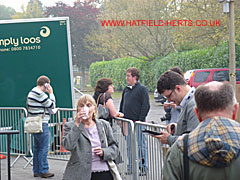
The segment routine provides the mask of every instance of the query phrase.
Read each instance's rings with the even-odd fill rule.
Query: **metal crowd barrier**
[[[56,114],[52,115],[48,124],[48,125],[50,129],[50,148],[48,156],[48,158],[52,159],[61,160],[69,160],[70,156],[70,152],[65,150],[62,145],[63,127],[64,123],[65,123],[73,119],[76,111],[75,109],[67,108],[58,108]],[[34,143],[33,139],[30,134],[31,140],[29,146],[29,147],[32,151],[33,143]],[[25,168],[32,162],[33,158],[33,156],[29,161],[24,167]]]
[[[158,180],[162,178],[162,171],[164,156],[168,147],[167,145],[162,145],[160,141],[153,137],[142,133],[142,130],[145,129],[157,131],[166,131],[166,126],[156,124],[152,124],[138,121],[134,123],[132,120],[121,118],[115,118],[113,122],[113,126],[112,126],[115,139],[119,142],[119,147],[123,160],[123,162],[119,164],[119,170],[124,180]]]
[[[145,129],[161,132],[162,131],[166,131],[166,126],[162,125],[152,124],[144,122],[137,121],[134,125],[135,125],[134,132],[136,140],[135,153],[136,157],[136,169],[138,178],[135,180],[158,180],[162,179],[162,173],[163,163],[164,157],[168,148],[168,145],[164,145],[157,139],[148,134],[144,134],[141,132],[144,128]]]
[[[156,124],[152,124],[138,121],[134,123],[132,120],[121,118],[114,118],[112,124],[113,134],[118,143],[122,158],[122,162],[118,165],[121,176],[126,180],[158,180],[162,178],[162,172],[163,162],[164,156],[168,147],[166,145],[162,145],[160,141],[150,135],[142,134],[141,130],[145,129],[157,131],[166,131],[166,126]],[[48,158],[62,160],[69,160],[70,156],[70,152],[67,151],[63,148],[62,143],[63,127],[64,123],[73,120],[75,115],[76,111],[75,109],[60,108],[56,114],[52,116],[49,125],[52,136],[50,151]],[[145,165],[147,163],[146,169],[142,169],[141,166]]]
[[[49,121],[49,125],[51,134],[50,145],[50,149],[49,153],[48,158],[54,159],[65,160],[69,160],[70,156],[70,152],[64,149],[62,144],[63,128],[64,123],[73,120],[76,113],[76,111],[75,109],[67,108],[59,108],[56,114],[55,114],[51,116],[51,120]]]
[[[136,170],[135,163],[133,163],[134,158],[132,158],[132,154],[133,156],[135,151],[132,150],[132,147],[133,149],[135,143],[134,130],[134,124],[132,120],[121,118],[114,118],[113,121],[112,126],[114,138],[115,138],[119,145],[119,149],[122,157],[122,163],[118,164],[119,170],[120,173],[123,178],[129,180],[134,180],[136,179],[135,174],[136,176],[135,168]]]
[[[158,180],[162,178],[162,170],[165,151],[168,147],[160,143],[160,141],[150,135],[142,134],[141,130],[146,129],[158,131],[166,131],[166,126],[141,122],[133,122],[132,120],[121,118],[114,118],[112,124],[113,134],[118,143],[122,158],[122,162],[118,165],[120,173],[124,180]],[[27,113],[26,108],[16,108],[0,107],[0,129],[11,129],[20,131],[19,135],[13,135],[11,138],[11,155],[17,155],[11,166],[15,164],[20,157],[24,158],[28,163],[23,167],[25,168],[30,164],[33,158],[29,159],[26,157],[32,155],[33,138],[24,132],[24,123]],[[69,160],[70,156],[70,152],[64,149],[62,145],[63,128],[63,124],[74,119],[76,113],[76,109],[66,108],[59,108],[56,114],[52,115],[49,123],[50,133],[51,131],[50,148],[48,158],[60,160]],[[6,154],[7,150],[6,146],[7,142],[6,136],[0,136],[0,154]]]
[[[10,140],[11,142],[10,146],[11,154],[17,156],[13,162],[12,161],[11,167],[16,163],[18,159],[22,157],[23,158],[29,163],[30,160],[26,156],[31,156],[31,152],[29,148],[30,143],[30,139],[28,134],[24,133],[24,122],[27,114],[27,110],[25,108],[21,107],[0,107],[0,129],[3,130],[19,130],[19,134],[16,134],[12,135]],[[0,142],[0,153],[2,154],[6,154],[7,152],[7,139],[6,135],[0,137],[1,141]]]

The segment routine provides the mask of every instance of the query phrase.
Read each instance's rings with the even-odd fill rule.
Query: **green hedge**
[[[110,78],[114,81],[115,90],[122,90],[126,85],[126,72],[127,68],[131,67],[135,67],[139,69],[140,71],[140,81],[144,84],[148,83],[148,78],[149,76],[147,72],[148,63],[145,61],[130,57],[125,58],[117,59],[110,61],[104,61],[100,62],[92,63],[90,67],[90,75],[91,85],[94,89],[97,81],[102,78]]]
[[[154,75],[152,81],[155,82],[152,86],[148,88],[153,91],[156,87],[157,81],[161,74],[165,72],[167,70],[172,67],[177,66],[181,67],[184,72],[191,69],[213,68],[227,68],[229,65],[229,54],[228,45],[229,44],[225,43],[217,47],[206,48],[197,50],[187,51],[179,53],[173,53],[167,56],[160,58],[156,58],[154,61],[150,62],[150,67],[151,71]],[[240,55],[240,46],[239,47],[236,43],[236,67],[240,67],[240,61],[239,63]]]
[[[154,91],[157,85],[157,81],[161,74],[167,70],[172,67],[177,66],[181,67],[184,72],[190,69],[215,68],[229,67],[229,58],[228,43],[224,43],[218,47],[214,47],[202,49],[169,54],[168,56],[157,58],[150,62],[144,61],[134,58],[130,57],[118,59],[110,61],[104,61],[100,62],[92,63],[90,67],[90,74],[91,86],[94,87],[98,79],[105,77],[108,78],[112,78],[116,90],[122,90],[126,85],[126,69],[129,67],[137,67],[140,71],[140,79],[141,83],[147,86],[150,91]],[[240,61],[239,63],[240,55],[240,46],[236,45],[236,67],[240,67]]]

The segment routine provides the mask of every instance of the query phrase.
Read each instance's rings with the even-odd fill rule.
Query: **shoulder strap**
[[[103,128],[104,137],[106,142],[106,146],[108,147],[108,143],[106,134],[104,126],[102,122],[101,123],[101,124]]]
[[[184,160],[184,178],[185,180],[189,180],[189,166],[188,151],[188,140],[189,134],[185,134],[184,139],[183,137],[184,152],[183,156]]]
[[[99,105],[99,101],[101,96],[104,95],[104,97],[103,104],[105,108],[106,104],[105,100],[106,94],[104,92],[103,94],[99,94],[98,98],[97,99],[97,107]]]
[[[99,94],[97,100],[97,105],[98,107],[100,97],[103,95],[101,94]]]

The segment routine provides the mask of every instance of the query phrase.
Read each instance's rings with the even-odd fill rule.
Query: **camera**
[[[170,121],[171,119],[171,113],[170,112],[166,112],[166,114],[162,117],[159,119],[162,121]]]

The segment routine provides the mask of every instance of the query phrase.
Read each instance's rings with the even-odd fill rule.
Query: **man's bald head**
[[[195,94],[194,93],[197,108],[200,114],[208,112],[226,111],[224,110],[226,110],[230,112],[233,110],[233,106],[237,103],[233,88],[230,84],[229,82],[218,82],[214,81],[200,86],[196,89]]]

